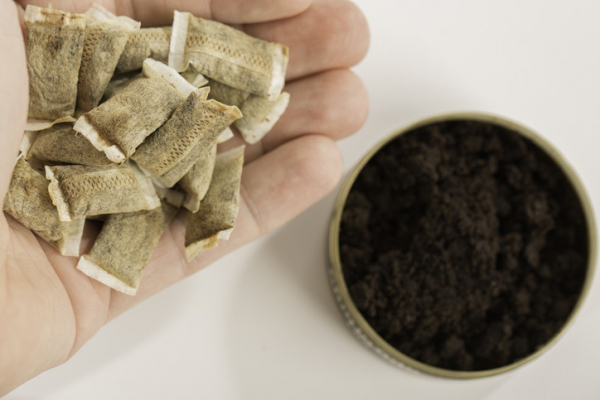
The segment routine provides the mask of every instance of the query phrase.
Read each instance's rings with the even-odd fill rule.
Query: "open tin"
[[[592,208],[584,187],[572,168],[555,148],[535,132],[517,123],[499,116],[477,113],[454,113],[427,118],[404,127],[377,143],[361,160],[345,180],[335,202],[333,215],[330,223],[329,240],[329,264],[328,271],[333,292],[341,311],[354,334],[365,344],[385,359],[398,366],[446,378],[467,379],[492,376],[516,369],[538,357],[550,348],[562,337],[577,315],[590,288],[596,263],[597,241],[595,222]],[[571,313],[562,327],[553,338],[535,352],[510,364],[498,368],[476,371],[460,371],[440,368],[429,365],[409,357],[393,347],[375,332],[356,307],[351,297],[343,275],[339,249],[340,224],[347,197],[357,177],[365,166],[376,153],[391,141],[404,134],[418,128],[435,123],[455,120],[470,120],[493,124],[516,132],[528,139],[550,157],[564,173],[572,185],[577,195],[584,213],[587,227],[588,249],[588,260],[585,278],[579,297]]]

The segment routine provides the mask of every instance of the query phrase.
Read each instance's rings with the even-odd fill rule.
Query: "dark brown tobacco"
[[[483,370],[504,366],[533,353],[552,338],[564,324],[579,297],[586,271],[587,259],[587,229],[581,205],[569,181],[553,161],[531,142],[516,133],[491,124],[469,121],[455,121],[429,125],[410,132],[389,143],[371,159],[357,179],[348,197],[341,224],[340,247],[344,276],[355,304],[372,327],[389,343],[406,355],[433,366],[456,370]]]

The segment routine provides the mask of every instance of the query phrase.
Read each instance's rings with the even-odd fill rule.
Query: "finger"
[[[174,10],[183,11],[188,11],[199,17],[217,20],[222,22],[239,24],[262,22],[291,17],[304,11],[310,6],[312,0],[207,0],[203,1],[185,0],[176,1],[154,0],[83,0],[79,1],[65,0],[22,0],[18,1],[25,6],[29,4],[46,7],[52,4],[53,8],[75,13],[82,13],[88,10],[94,3],[98,3],[110,11],[119,15],[126,15],[142,22],[143,26],[153,26],[170,25],[173,20],[173,14]]]
[[[269,133],[259,142],[246,148],[244,159],[248,163],[289,141],[305,135],[322,135],[334,140],[339,140],[349,136],[360,129],[367,119],[369,111],[369,95],[361,79],[352,71],[345,69],[336,69],[291,82],[283,89],[290,93],[290,103],[285,112]],[[228,150],[245,143],[239,135],[220,146],[219,152]]]
[[[109,312],[110,319],[157,292],[206,266],[212,262],[241,246],[271,231],[293,218],[330,192],[338,182],[342,171],[342,164],[339,150],[333,141],[328,138],[320,136],[306,136],[289,142],[246,166],[243,173],[240,210],[235,229],[228,241],[220,241],[217,248],[203,252],[189,264],[185,260],[183,244],[185,233],[185,215],[181,215],[177,218],[163,237],[141,282],[139,291],[135,297],[113,292]]]
[[[324,135],[334,140],[340,140],[358,131],[363,125],[367,119],[369,108],[368,92],[361,79],[352,71],[345,69],[338,69],[324,72],[299,80],[289,83],[285,89],[291,95],[288,107],[272,131],[263,138],[263,151],[268,152],[288,141],[303,135],[312,134]]]
[[[356,5],[346,0],[315,0],[311,7],[303,13],[292,18],[264,23],[244,26],[244,31],[253,36],[266,40],[284,43],[290,48],[290,58],[286,76],[287,80],[294,79],[327,69],[349,67],[353,66],[363,59],[367,52],[369,44],[369,30],[365,16]]]
[[[4,199],[8,186],[22,136],[27,115],[28,100],[27,85],[27,69],[25,59],[25,52],[17,8],[13,1],[0,0],[0,53],[3,61],[0,66],[0,120],[2,124],[0,131],[0,140],[4,154],[0,159],[0,199]]]
[[[293,140],[301,136],[315,134],[326,136],[334,140],[340,140],[358,131],[365,123],[369,110],[368,93],[361,79],[349,69],[338,69],[320,73],[289,83],[284,90],[290,93],[290,102],[286,111],[270,132],[257,144],[246,147],[245,156],[246,162],[250,162],[288,141]],[[244,143],[242,138],[238,136],[222,145],[221,152]]]

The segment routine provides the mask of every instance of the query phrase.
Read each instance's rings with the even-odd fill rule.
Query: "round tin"
[[[418,371],[445,378],[466,379],[486,377],[496,375],[516,369],[538,357],[549,349],[562,337],[577,315],[590,288],[596,263],[597,241],[595,222],[592,208],[584,187],[572,168],[557,150],[538,134],[526,127],[505,118],[488,114],[467,112],[447,114],[427,118],[408,125],[388,136],[375,145],[361,160],[345,180],[338,194],[330,223],[329,238],[329,262],[328,273],[335,298],[341,311],[354,334],[366,345],[391,363],[409,370]],[[580,296],[571,314],[559,332],[547,343],[535,352],[526,357],[508,365],[499,368],[477,371],[458,371],[434,367],[416,360],[405,355],[389,344],[374,331],[358,310],[351,298],[343,276],[339,250],[339,235],[341,219],[346,200],[355,180],[369,160],[383,147],[394,139],[417,128],[434,123],[454,120],[471,120],[490,123],[517,132],[535,144],[542,150],[560,167],[572,184],[578,196],[586,218],[588,235],[588,262],[586,275]]]

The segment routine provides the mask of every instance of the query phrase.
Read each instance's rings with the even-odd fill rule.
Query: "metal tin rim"
[[[357,334],[379,354],[395,364],[400,364],[424,373],[446,378],[463,379],[481,378],[501,374],[515,369],[537,358],[555,344],[572,324],[582,305],[590,289],[596,264],[597,250],[597,235],[593,210],[584,186],[573,169],[564,158],[552,145],[531,129],[506,118],[495,115],[475,112],[461,112],[433,116],[410,124],[396,131],[379,142],[364,156],[344,181],[335,202],[329,230],[329,273],[332,287],[339,306],[349,322],[355,329]],[[342,212],[349,192],[356,178],[371,158],[383,147],[398,136],[420,127],[434,123],[454,120],[472,120],[491,123],[517,132],[529,139],[549,156],[560,167],[572,184],[583,208],[587,225],[588,237],[588,262],[585,280],[578,300],[566,322],[556,335],[538,350],[526,357],[503,367],[479,371],[458,371],[434,367],[416,360],[405,355],[390,345],[374,331],[355,306],[351,298],[342,273],[339,249],[339,234]]]

